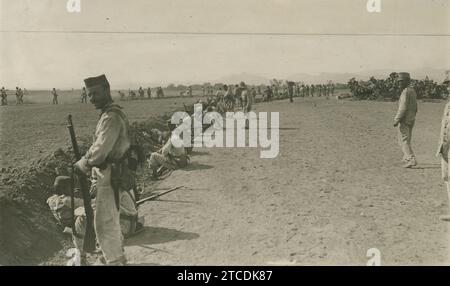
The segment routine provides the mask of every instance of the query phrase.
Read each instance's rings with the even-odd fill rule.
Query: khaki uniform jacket
[[[97,124],[93,144],[86,153],[84,157],[80,160],[84,171],[88,172],[91,167],[98,167],[102,165],[106,162],[110,162],[120,160],[128,150],[130,146],[130,139],[128,133],[128,120],[123,114],[122,117],[120,107],[111,104],[104,109]],[[114,111],[111,109],[120,109]]]
[[[450,145],[450,102],[448,103],[447,103],[444,109],[444,112],[441,124],[441,128],[439,142],[438,149],[436,155],[437,156],[442,155],[443,158],[447,158],[448,153]]]
[[[418,110],[416,93],[412,87],[406,87],[402,92],[399,101],[399,105],[397,113],[395,117],[394,121],[410,125],[414,124],[416,114]]]

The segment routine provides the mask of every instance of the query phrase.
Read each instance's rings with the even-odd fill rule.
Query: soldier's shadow
[[[412,169],[440,169],[441,167],[441,165],[439,164],[429,164],[426,163],[422,164],[418,164],[418,165],[411,168]]]
[[[192,151],[190,155],[195,156],[203,156],[210,155],[209,152],[197,151]]]
[[[134,236],[129,238],[125,240],[125,246],[139,246],[155,244],[159,244],[173,241],[182,240],[190,240],[198,238],[199,234],[196,233],[179,231],[174,229],[167,228],[157,227],[144,226],[143,231]]]

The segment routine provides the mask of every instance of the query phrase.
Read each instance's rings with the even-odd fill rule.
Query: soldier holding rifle
[[[127,177],[130,173],[128,170],[128,161],[127,156],[130,147],[129,126],[128,119],[119,106],[114,104],[110,93],[110,85],[104,74],[100,76],[85,79],[86,88],[91,98],[91,101],[100,112],[100,117],[96,129],[93,144],[82,158],[74,164],[75,170],[78,174],[90,174],[96,178],[96,186],[97,192],[96,197],[95,220],[94,222],[97,239],[107,264],[112,265],[122,265],[126,263],[122,242],[119,212],[120,198],[119,190],[128,190],[127,182],[131,181]]]

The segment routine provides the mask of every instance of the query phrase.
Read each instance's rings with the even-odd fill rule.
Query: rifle
[[[183,187],[185,186],[179,186],[170,189],[164,192],[151,196],[148,197],[140,200],[136,202],[137,207],[138,206],[142,204],[147,201],[154,200],[166,194],[174,191]]]
[[[80,189],[84,203],[84,208],[86,216],[86,228],[84,237],[83,250],[86,252],[91,253],[95,251],[96,245],[96,238],[94,226],[94,215],[93,210],[91,204],[91,199],[86,178],[84,175],[77,175],[79,181]],[[72,121],[72,116],[69,114],[67,118],[68,122],[68,126],[67,127],[69,131],[75,158],[77,161],[81,159],[81,156],[76,138],[74,128]]]

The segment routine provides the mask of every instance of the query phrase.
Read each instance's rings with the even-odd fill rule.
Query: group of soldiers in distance
[[[15,96],[16,94],[16,105],[19,105],[24,103],[23,98],[26,91],[26,90],[19,87],[16,87]],[[4,88],[6,87],[2,87],[0,91],[1,101],[1,106],[8,105],[8,103],[7,96],[8,98],[7,89]]]
[[[130,100],[147,99],[157,99],[164,98],[164,92],[162,88],[163,87],[157,87],[155,93],[156,96],[152,96],[152,90],[149,86],[145,91],[141,86],[137,91],[137,93],[129,88],[128,92],[128,96],[127,98],[125,92],[120,90],[118,91],[120,98],[122,101],[130,99]]]
[[[268,102],[274,99],[282,99],[294,97],[310,97],[317,96],[317,97],[334,95],[335,85],[331,83],[325,84],[308,85],[286,81],[284,84],[275,84],[264,86],[253,86],[247,85],[243,82],[235,85],[222,85],[214,92],[214,88],[210,87],[202,88],[203,94],[206,98],[206,102],[200,101],[207,107],[212,108],[220,113],[224,113],[226,111],[235,110],[235,108],[241,108],[248,112],[252,105],[252,103],[255,103],[257,97],[262,98],[259,100]]]
[[[273,83],[264,87],[264,85],[256,86],[246,86],[248,90],[255,98],[258,94],[262,96],[262,101],[269,101],[274,98],[289,98],[289,90],[291,89],[294,97],[302,97],[327,96],[334,95],[335,85],[331,83],[323,84],[305,84],[286,81],[284,84],[277,83]],[[223,94],[223,100],[228,107],[235,106],[242,106],[242,101],[239,92],[240,88],[239,85],[223,85],[216,92],[214,86],[203,86],[201,89],[201,95],[210,98],[207,100],[211,101],[211,97],[217,97]],[[150,86],[146,89],[140,87],[136,92],[130,89],[128,91],[128,98],[124,91],[119,90],[118,93],[121,100],[156,99],[164,98],[164,92],[162,87],[157,87],[153,94]],[[24,89],[16,87],[16,105],[23,104]],[[1,99],[1,105],[8,105],[8,94],[4,86],[0,91]],[[180,92],[179,95],[184,97],[193,97],[193,90],[191,86],[187,86],[186,90]],[[58,104],[58,92],[54,87],[51,92],[52,98],[52,104]],[[81,92],[81,103],[88,103],[88,95],[84,86]]]

